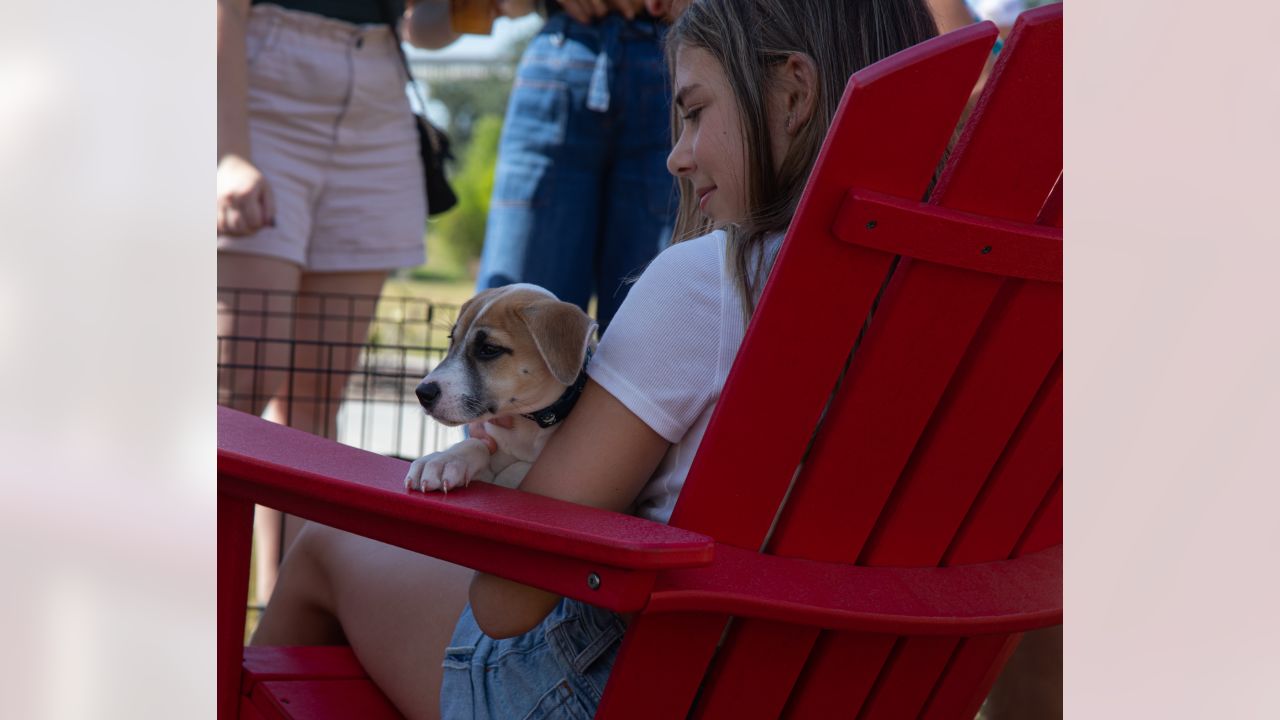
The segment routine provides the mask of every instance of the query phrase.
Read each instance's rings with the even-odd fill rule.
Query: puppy
[[[452,426],[481,421],[498,448],[492,455],[484,439],[469,438],[443,451],[413,461],[405,480],[407,488],[420,491],[449,490],[477,479],[511,487],[518,485],[560,422],[571,409],[586,382],[585,365],[594,347],[595,322],[576,305],[559,301],[552,293],[536,285],[518,284],[483,291],[463,305],[451,334],[447,356],[417,385],[416,394],[427,413],[441,423]]]

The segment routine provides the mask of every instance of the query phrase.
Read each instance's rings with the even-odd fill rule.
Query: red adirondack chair
[[[229,410],[219,409],[219,717],[396,717],[346,648],[242,648],[253,501],[619,611],[634,612],[597,718],[973,717],[1022,631],[1061,623],[1062,373],[1061,350],[1061,5],[1026,12],[1020,19],[926,203],[923,198],[996,35],[988,22],[910,48],[853,76],[669,526],[485,485],[442,496],[403,491],[404,463],[315,438]]]

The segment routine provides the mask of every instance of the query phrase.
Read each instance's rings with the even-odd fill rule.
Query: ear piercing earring
[[[785,129],[788,133],[792,131],[794,118],[794,112],[788,112],[785,124]]]

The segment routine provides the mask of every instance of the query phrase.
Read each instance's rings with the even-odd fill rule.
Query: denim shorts
[[[485,636],[476,623],[469,605],[461,615],[445,655],[441,695],[441,717],[445,720],[535,720],[539,718],[565,718],[575,720],[589,720],[594,716],[626,628],[618,614],[565,597],[539,626],[520,636],[498,640]]]

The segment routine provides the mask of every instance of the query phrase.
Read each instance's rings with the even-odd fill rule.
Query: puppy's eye
[[[506,348],[489,343],[482,343],[476,347],[475,354],[477,359],[482,360],[493,360],[507,352]]]

